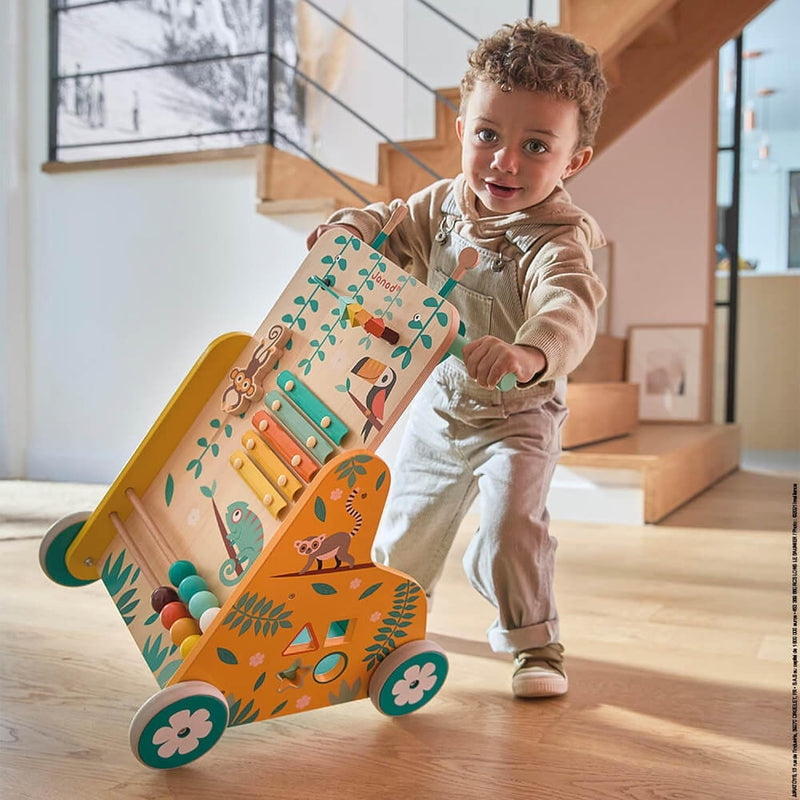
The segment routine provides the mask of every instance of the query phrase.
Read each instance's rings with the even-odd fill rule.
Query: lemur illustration
[[[221,566],[219,572],[220,581],[228,587],[238,582],[262,550],[263,544],[263,528],[260,520],[244,501],[236,501],[227,507],[226,520],[229,531],[227,538],[231,545],[236,547],[237,552],[236,559],[228,558]],[[245,568],[240,574],[236,573],[236,561]]]
[[[258,399],[261,392],[260,384],[267,369],[273,366],[277,359],[283,351],[283,345],[288,337],[288,330],[282,325],[274,325],[268,330],[267,339],[261,339],[245,368],[235,367],[230,372],[231,383],[226,387],[222,397],[221,407],[224,412],[231,413],[242,410],[250,401]]]
[[[300,555],[308,556],[308,560],[298,574],[304,574],[310,570],[316,561],[318,571],[322,569],[324,560],[334,559],[336,569],[345,561],[349,567],[355,566],[355,560],[349,552],[350,541],[360,530],[362,523],[362,516],[353,505],[353,501],[359,494],[362,499],[366,497],[366,493],[362,493],[359,488],[355,487],[348,496],[345,507],[348,514],[355,519],[355,523],[351,531],[347,532],[342,531],[329,535],[323,533],[315,536],[310,536],[294,542],[294,545]]]

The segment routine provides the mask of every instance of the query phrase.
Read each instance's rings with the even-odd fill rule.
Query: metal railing
[[[362,125],[434,179],[441,177],[436,171],[387,134],[375,124],[281,56],[275,47],[276,13],[275,0],[263,0],[267,35],[264,48],[238,52],[168,60],[161,62],[59,74],[59,22],[61,14],[93,7],[125,4],[136,0],[89,0],[67,4],[66,0],[50,0],[50,56],[49,161],[57,161],[59,151],[119,145],[129,145],[235,135],[256,135],[256,140],[275,145],[276,139],[294,149],[333,177],[361,200],[366,200],[353,186],[308,151],[285,131],[277,130],[275,116],[275,65],[280,64],[283,69],[291,71],[293,79],[320,92]],[[144,137],[140,136],[69,143],[58,142],[58,113],[61,87],[71,80],[77,88],[80,82],[108,76],[158,69],[171,69],[256,58],[265,58],[265,91],[264,126],[225,126],[212,130],[195,131]],[[400,74],[424,90],[439,103],[457,112],[457,106],[441,93],[312,0],[297,0],[303,2],[354,40],[376,55]],[[425,0],[416,1],[454,29],[475,42],[478,38],[458,22]],[[533,14],[533,2],[528,2],[529,14]]]

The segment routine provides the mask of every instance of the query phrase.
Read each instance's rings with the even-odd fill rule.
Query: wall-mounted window
[[[268,65],[267,54],[271,49],[290,64],[296,63],[294,0],[50,0],[51,87],[49,160],[66,162],[108,159],[234,147],[270,141],[270,127],[277,126],[289,140],[303,142],[302,98],[296,93],[294,76],[275,59]],[[272,95],[273,118],[268,112]]]

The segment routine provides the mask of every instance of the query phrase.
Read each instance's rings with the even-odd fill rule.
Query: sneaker
[[[559,643],[552,643],[544,647],[528,649],[515,654],[516,667],[512,680],[512,690],[515,697],[534,698],[564,695],[568,689],[568,680],[563,665],[563,646]]]

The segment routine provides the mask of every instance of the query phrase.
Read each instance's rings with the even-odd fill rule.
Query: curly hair
[[[467,99],[478,80],[489,80],[499,85],[505,92],[518,88],[545,92],[553,96],[576,102],[579,110],[579,138],[576,149],[592,144],[600,122],[607,86],[597,53],[573,37],[552,30],[547,24],[526,19],[511,25],[505,25],[493,34],[481,40],[475,50],[468,56],[469,68],[461,81],[461,108],[459,113],[463,116]]]

